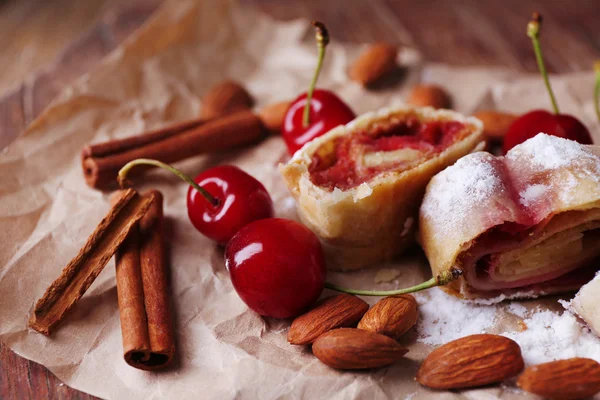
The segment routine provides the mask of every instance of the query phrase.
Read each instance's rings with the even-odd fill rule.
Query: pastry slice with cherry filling
[[[481,142],[482,126],[481,121],[447,110],[435,110],[431,108],[396,108],[365,114],[344,126],[340,126],[307,144],[295,154],[291,160],[280,168],[288,186],[297,203],[298,213],[303,222],[321,238],[330,268],[345,270],[358,269],[392,257],[402,251],[413,241],[418,210],[426,185],[432,176],[471,151]]]
[[[576,290],[594,277],[600,255],[600,147],[579,144],[569,140],[540,134],[513,149],[504,157],[496,157],[484,152],[468,155],[433,178],[428,186],[420,211],[420,239],[434,274],[450,268],[459,268],[464,276],[444,288],[453,294],[470,299],[484,298],[489,299],[522,298]]]

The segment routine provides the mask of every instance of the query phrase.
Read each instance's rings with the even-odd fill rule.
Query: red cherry
[[[199,174],[194,180],[200,187],[204,189],[218,200],[218,205],[214,205],[201,193],[191,185],[188,190],[187,199],[188,216],[195,228],[206,236],[224,245],[238,232],[240,228],[249,223],[264,218],[269,218],[273,216],[273,205],[271,197],[263,185],[253,177],[237,167],[230,165],[224,165],[208,169]]]
[[[513,147],[535,136],[541,132],[551,135],[576,141],[583,144],[592,144],[593,142],[590,134],[588,130],[579,120],[572,116],[563,114],[554,114],[544,110],[534,110],[523,115],[515,120],[509,128],[504,139],[503,149],[504,153],[508,152]]]
[[[356,117],[352,110],[337,96],[332,91],[316,89],[314,90],[310,104],[310,124],[305,127],[303,121],[303,114],[307,99],[307,93],[302,94],[292,103],[285,116],[282,131],[282,135],[290,154],[294,154],[299,149],[306,143],[319,136],[340,125],[343,125],[351,121]]]
[[[256,221],[244,226],[229,242],[225,251],[225,262],[235,289],[240,297],[249,307],[260,315],[278,318],[288,318],[297,316],[304,311],[318,299],[323,290],[326,274],[324,258],[320,242],[314,233],[300,223],[291,220],[271,218]]]
[[[292,103],[285,116],[282,131],[282,135],[290,153],[293,154],[305,144],[315,138],[324,134],[333,128],[348,123],[356,117],[350,108],[338,97],[330,91],[324,90],[315,90],[316,83],[320,72],[325,53],[325,48],[329,41],[327,29],[321,22],[314,21],[318,50],[318,61],[314,76],[307,92],[301,95]]]
[[[590,134],[587,128],[577,119],[571,115],[560,114],[558,106],[553,92],[550,83],[544,63],[539,39],[539,35],[542,21],[542,17],[539,13],[535,12],[527,27],[527,35],[531,38],[539,69],[542,76],[549,95],[554,112],[553,114],[544,110],[534,110],[523,115],[514,121],[509,128],[504,139],[503,149],[504,153],[508,152],[511,148],[535,136],[540,132],[576,141],[583,144],[592,144],[593,142]]]
[[[126,180],[126,176],[130,169],[137,165],[150,165],[166,169],[191,185],[188,190],[187,199],[188,216],[195,228],[207,237],[216,241],[220,244],[225,245],[241,227],[253,221],[273,217],[273,205],[271,197],[263,185],[250,175],[235,166],[227,165],[214,167],[201,173],[193,180],[182,172],[171,166],[157,160],[147,159],[136,159],[125,165],[119,172],[118,179],[122,187]]]

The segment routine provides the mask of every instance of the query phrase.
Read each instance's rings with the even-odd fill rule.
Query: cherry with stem
[[[541,30],[542,18],[540,14],[536,12],[533,15],[527,26],[527,36],[531,39],[539,70],[541,74],[551,102],[553,113],[543,110],[534,110],[527,113],[518,118],[512,123],[507,132],[504,139],[503,150],[505,154],[513,147],[526,141],[541,132],[555,136],[576,141],[582,144],[592,144],[593,142],[590,134],[587,128],[576,118],[570,115],[561,114],[553,91],[549,80],[548,73],[546,69],[539,39]]]
[[[281,133],[290,154],[293,154],[305,144],[317,137],[340,125],[346,124],[355,118],[355,114],[340,98],[330,91],[315,88],[322,68],[327,46],[329,42],[329,35],[326,27],[322,22],[314,21],[312,23],[316,30],[316,40],[318,52],[317,65],[311,82],[307,92],[302,94],[292,102],[285,115]]]
[[[196,229],[203,234],[222,245],[226,244],[240,228],[251,222],[273,216],[273,205],[271,197],[263,185],[249,174],[232,165],[222,165],[205,170],[194,179],[172,166],[157,160],[149,159],[137,159],[128,163],[119,171],[118,178],[119,183],[122,187],[126,185],[128,172],[137,165],[152,165],[169,171],[190,185],[187,195],[187,205],[188,217]]]

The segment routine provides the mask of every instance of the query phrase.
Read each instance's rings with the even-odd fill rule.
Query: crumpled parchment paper
[[[64,89],[54,102],[0,157],[0,339],[21,356],[43,364],[68,385],[103,398],[216,398],[220,399],[291,398],[365,399],[440,398],[524,398],[514,388],[498,387],[455,393],[430,392],[413,381],[419,363],[431,348],[418,342],[418,330],[402,341],[411,349],[406,359],[390,367],[368,372],[338,372],[321,364],[307,348],[286,344],[288,321],[266,320],[249,311],[233,290],[223,262],[223,251],[192,228],[186,214],[186,185],[164,171],[154,171],[138,181],[138,189],[157,188],[165,194],[178,354],[176,365],[164,372],[152,373],[132,369],[123,361],[113,260],[70,315],[50,339],[26,328],[31,307],[82,245],[109,208],[108,195],[86,187],[78,160],[82,145],[130,135],[199,114],[202,94],[213,84],[227,77],[244,82],[260,106],[294,97],[308,87],[317,55],[308,21],[279,22],[228,1],[179,0],[162,7],[146,25],[91,72]],[[481,108],[492,108],[519,113],[550,105],[541,79],[536,75],[521,75],[501,69],[463,68],[423,64],[417,52],[406,47],[399,56],[405,71],[385,89],[368,92],[347,78],[346,69],[360,48],[332,41],[318,86],[334,90],[358,113],[401,103],[411,85],[419,81],[436,82],[446,87],[453,96],[455,109],[468,114]],[[276,166],[287,157],[282,140],[274,136],[254,148],[229,154],[200,156],[177,164],[190,175],[220,163],[234,163],[262,181],[274,199],[277,217],[296,218],[294,206]],[[415,249],[395,262],[352,274],[330,273],[329,280],[354,287],[386,289],[408,286],[429,278],[430,273],[423,255]],[[556,77],[552,80],[562,110],[580,117],[600,143],[599,129],[592,108],[592,73]],[[375,284],[375,275],[380,268],[396,268],[400,272],[393,282]],[[491,331],[505,330],[510,323],[501,317]],[[544,306],[545,300],[533,304]]]

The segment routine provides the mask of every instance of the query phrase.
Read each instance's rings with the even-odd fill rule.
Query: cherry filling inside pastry
[[[583,284],[590,280],[598,268],[590,264],[600,255],[600,209],[592,213],[577,211],[572,211],[561,214],[533,227],[523,228],[520,232],[506,231],[504,226],[494,228],[478,239],[474,248],[481,250],[469,253],[471,260],[465,259],[466,264],[474,264],[474,268],[467,270],[467,280],[474,289],[485,291],[518,288],[525,289],[529,286],[545,283],[558,287],[562,286],[569,287]]]
[[[309,170],[312,182],[316,185],[331,190],[335,188],[345,190],[355,187],[381,173],[387,171],[400,172],[411,168],[434,156],[465,136],[469,132],[463,123],[456,121],[422,121],[415,117],[409,117],[403,120],[395,118],[356,132],[352,135],[339,137],[330,142],[323,144],[313,155]]]
[[[538,135],[515,147],[504,157],[495,157],[487,153],[476,153],[465,157],[432,179],[427,189],[420,212],[421,241],[435,274],[452,267],[463,270],[463,278],[452,283],[448,290],[466,298],[492,297],[502,295],[525,297],[573,290],[590,280],[600,267],[597,262],[600,256],[600,146],[580,145],[576,142],[543,134]]]
[[[321,238],[329,269],[351,270],[378,265],[381,261],[391,259],[413,243],[419,207],[427,184],[433,176],[481,144],[483,126],[479,120],[448,110],[435,110],[431,108],[398,107],[380,110],[365,114],[345,125],[341,125],[306,144],[294,154],[291,160],[280,168],[291,194],[295,197],[299,219]]]

